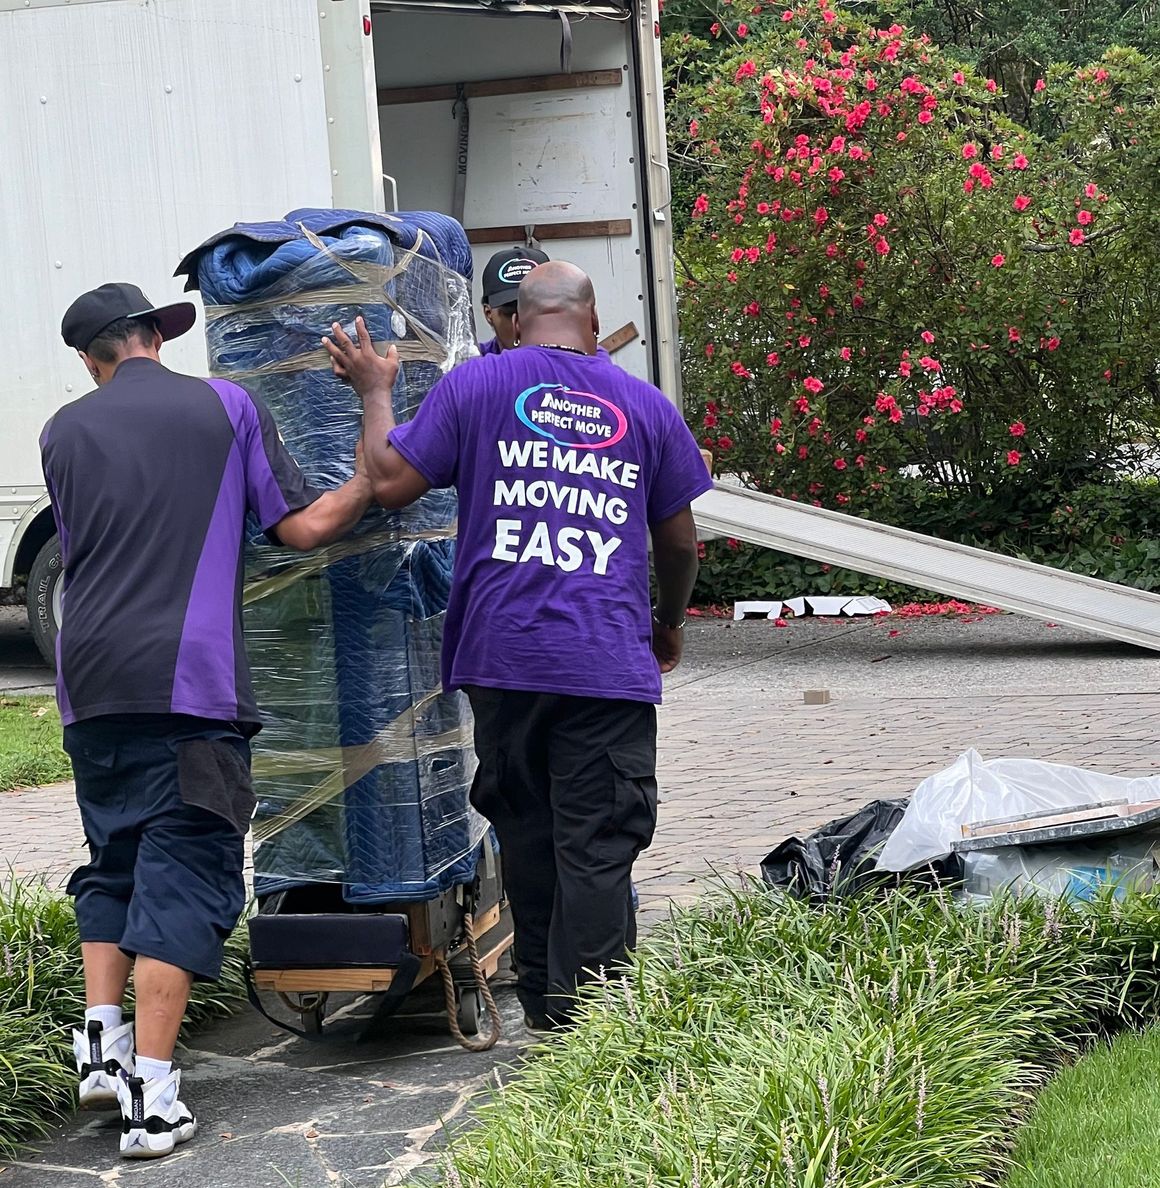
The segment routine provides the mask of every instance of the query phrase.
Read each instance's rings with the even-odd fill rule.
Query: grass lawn
[[[1160,1030],[1154,1029],[1143,1034],[1123,1034],[1060,1074],[1042,1093],[1030,1118],[1020,1135],[1008,1188],[1124,1188],[1156,1184],[1160,1171]]]
[[[67,757],[61,749],[61,725],[58,712],[52,697],[0,697],[0,792],[62,781],[70,777],[70,767]]]

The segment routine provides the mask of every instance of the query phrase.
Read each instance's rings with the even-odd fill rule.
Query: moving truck
[[[0,380],[0,602],[27,601],[31,630],[49,660],[62,610],[59,549],[39,465],[38,433],[55,410],[92,387],[82,365],[59,339],[60,318],[75,295],[106,281],[136,282],[157,304],[182,298],[172,273],[184,253],[236,221],[273,220],[298,207],[438,210],[461,220],[473,245],[477,309],[483,263],[501,247],[537,242],[550,256],[579,263],[594,278],[607,345],[620,365],[679,398],[677,335],[656,0],[594,0],[588,4],[450,0],[0,0],[0,319],[8,339]],[[165,348],[167,366],[196,374],[207,371],[203,337],[196,331]]]

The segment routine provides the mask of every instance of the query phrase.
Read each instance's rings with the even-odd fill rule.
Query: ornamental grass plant
[[[475,1125],[454,1137],[442,1178],[454,1187],[584,1188],[951,1188],[1002,1183],[1012,1163],[1012,1140],[1039,1087],[1060,1064],[1106,1033],[1154,1017],[1159,986],[1160,895],[1148,893],[1118,904],[1111,896],[1081,908],[1033,900],[997,902],[984,909],[964,906],[948,894],[910,893],[836,901],[817,909],[758,889],[724,893],[674,918],[643,945],[624,975],[595,986],[576,1030],[543,1046],[482,1106]]]

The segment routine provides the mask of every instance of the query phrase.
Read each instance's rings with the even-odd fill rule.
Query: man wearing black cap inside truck
[[[482,284],[484,317],[495,333],[495,338],[479,347],[482,355],[495,355],[518,345],[513,323],[517,308],[519,283],[535,267],[550,260],[544,252],[530,247],[505,249],[492,256],[484,271]]]
[[[60,539],[64,571],[63,617],[58,642],[58,697],[90,859],[68,883],[76,905],[86,985],[85,1026],[73,1032],[81,1108],[121,1108],[120,1150],[125,1158],[156,1158],[193,1137],[198,1123],[180,1099],[180,1072],[172,1067],[173,1051],[192,982],[218,979],[223,946],[245,903],[244,840],[254,806],[248,741],[262,726],[250,684],[241,623],[242,559],[246,515],[286,547],[304,550],[342,538],[362,517],[374,496],[360,463],[349,483],[320,495],[307,484],[264,405],[235,383],[179,375],[160,364],[159,348],[192,328],[197,311],[189,301],[157,308],[132,284],[107,284],[78,298],[63,317],[62,336],[79,355],[98,388],[60,410],[41,434],[43,468]],[[135,1026],[122,1020],[122,1000],[132,972],[136,1005]]]

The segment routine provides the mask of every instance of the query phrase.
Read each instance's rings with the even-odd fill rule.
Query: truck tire
[[[55,535],[41,549],[34,560],[29,577],[27,593],[27,611],[32,636],[46,663],[55,670],[56,660],[56,641],[60,625],[63,571],[59,537]]]

